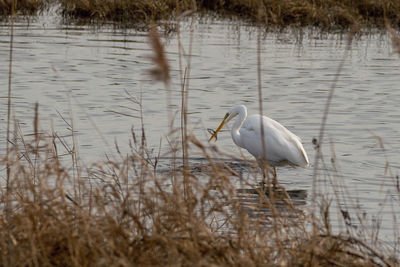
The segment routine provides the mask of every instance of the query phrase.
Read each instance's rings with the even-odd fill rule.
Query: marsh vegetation
[[[70,20],[93,23],[100,23],[110,21],[114,21],[126,26],[135,27],[146,27],[151,21],[156,21],[168,27],[174,27],[169,21],[178,19],[184,14],[191,14],[196,13],[201,15],[220,16],[227,18],[239,18],[255,23],[260,23],[267,27],[274,26],[283,27],[291,25],[300,26],[318,26],[324,29],[343,29],[353,26],[358,30],[362,27],[384,27],[386,18],[398,28],[400,21],[400,3],[395,0],[372,1],[368,0],[352,1],[330,0],[326,1],[294,0],[285,1],[271,0],[231,0],[227,1],[187,0],[180,1],[172,0],[106,0],[102,1],[92,0],[28,0],[18,1],[9,0],[0,2],[0,9],[4,17],[12,13],[12,3],[17,14],[30,15],[36,14],[46,10],[51,6],[58,6],[57,11]]]
[[[292,203],[290,199],[269,198],[258,189],[257,202],[248,206],[230,180],[232,169],[211,159],[215,155],[193,136],[188,136],[187,143],[200,149],[209,160],[208,169],[199,173],[178,166],[169,173],[157,173],[157,157],[146,153],[145,129],[132,135],[132,153],[126,156],[121,155],[116,159],[97,163],[89,168],[81,167],[72,147],[68,148],[70,161],[60,159],[59,151],[65,149],[58,146],[61,138],[54,133],[36,132],[27,140],[16,132],[12,147],[4,162],[8,164],[9,185],[2,189],[0,234],[1,261],[4,266],[71,266],[116,265],[121,266],[144,265],[191,265],[268,266],[395,266],[398,262],[381,243],[369,239],[367,235],[354,235],[349,219],[352,215],[342,213],[348,229],[342,233],[334,233],[330,223],[328,199],[317,199],[317,217],[312,217],[309,212]],[[359,229],[359,232],[369,233],[369,229]],[[67,144],[68,139],[60,143]]]

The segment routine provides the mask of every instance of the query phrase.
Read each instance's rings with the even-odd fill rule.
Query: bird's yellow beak
[[[208,141],[209,142],[214,138],[216,138],[217,134],[218,133],[225,123],[225,122],[229,115],[229,113],[227,113],[224,118],[222,122],[220,124],[216,130],[213,134]]]

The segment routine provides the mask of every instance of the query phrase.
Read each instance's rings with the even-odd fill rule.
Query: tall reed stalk
[[[10,186],[11,180],[10,159],[9,157],[10,153],[10,149],[9,145],[11,140],[10,139],[11,108],[12,79],[13,53],[14,31],[14,22],[15,14],[14,10],[15,4],[14,0],[10,1],[11,9],[10,39],[9,56],[9,63],[8,84],[7,107],[7,118],[6,141],[6,177],[5,208],[5,215],[7,227],[7,238],[6,236],[7,244],[7,248],[8,252],[11,256],[7,264],[11,267],[14,263],[14,247],[12,241],[12,236],[10,227],[13,227],[10,223],[11,212]]]
[[[319,168],[319,163],[322,157],[321,152],[321,147],[322,147],[325,130],[326,123],[328,118],[329,110],[339,78],[347,58],[355,32],[351,30],[348,34],[347,44],[342,58],[337,68],[334,78],[332,82],[326,102],[319,130],[318,139],[314,141],[316,150],[314,162],[312,181],[312,206],[313,226],[313,233],[315,237],[318,231],[315,222],[316,213],[317,181],[318,174]]]
[[[10,132],[11,110],[11,98],[12,76],[12,71],[13,53],[14,31],[14,19],[15,15],[14,8],[15,4],[14,0],[10,1],[11,9],[11,14],[10,35],[9,57],[9,63],[8,82],[8,86],[7,107],[7,119],[6,140],[6,152],[7,170],[7,174],[6,185],[7,191],[8,191],[10,180],[10,171],[8,163],[9,148],[10,138]]]

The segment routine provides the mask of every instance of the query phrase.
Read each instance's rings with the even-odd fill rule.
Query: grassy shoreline
[[[59,11],[65,19],[72,21],[76,20],[100,23],[108,21],[113,21],[128,27],[145,26],[154,21],[160,22],[177,19],[182,13],[191,11],[216,16],[242,19],[254,23],[262,22],[266,27],[273,26],[283,27],[290,26],[317,26],[324,30],[353,27],[374,27],[383,28],[385,24],[384,17],[397,29],[400,25],[400,2],[395,0],[372,1],[368,0],[352,1],[330,0],[323,1],[307,0],[288,0],[284,1],[274,0],[233,0],[217,1],[199,0],[195,1],[185,0],[181,1],[171,0],[105,0],[101,1],[91,0],[24,0],[15,5],[16,13],[23,15],[33,15],[43,11],[51,5],[59,5]],[[0,2],[0,11],[4,17],[11,14],[11,0]]]

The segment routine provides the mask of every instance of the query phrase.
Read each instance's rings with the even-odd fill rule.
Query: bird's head
[[[214,137],[216,139],[217,134],[226,123],[227,123],[234,117],[238,114],[235,110],[231,110],[225,114],[224,118],[218,127],[208,141],[210,142]]]

